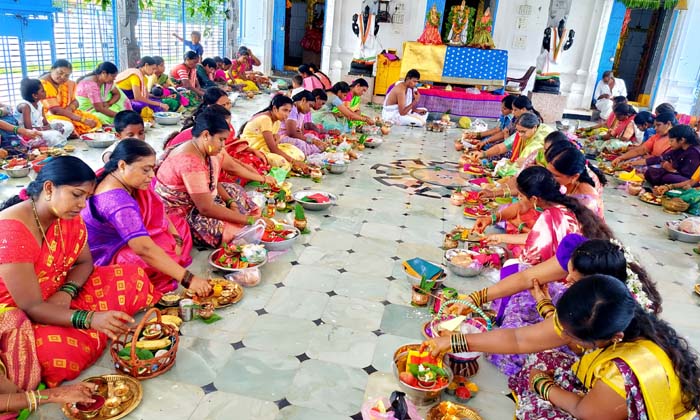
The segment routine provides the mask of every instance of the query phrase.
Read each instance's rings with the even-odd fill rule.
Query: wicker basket
[[[661,200],[662,207],[666,210],[670,212],[677,213],[686,211],[689,207],[689,203],[686,202],[679,198],[671,198],[664,196]]]
[[[161,312],[157,309],[152,307],[145,315],[142,320],[134,330],[130,330],[113,341],[110,348],[110,354],[115,364],[115,368],[120,372],[140,380],[153,378],[166,372],[172,368],[175,362],[179,341],[179,336],[177,330],[168,324],[162,323]],[[135,341],[140,337],[143,329],[149,324],[158,324],[161,328],[162,334],[161,338],[165,338],[170,339],[172,343],[167,351],[163,354],[148,360],[141,360],[136,355],[136,346],[131,344],[130,359],[124,359],[119,356],[119,352],[126,347],[126,345]],[[155,313],[156,321],[149,321]]]
[[[478,412],[471,408],[460,404],[445,402],[434,406],[427,412],[426,420],[441,420],[444,418],[456,418],[468,420],[483,420],[483,419]],[[456,416],[445,415],[441,414],[440,409],[443,403],[445,404],[450,404],[454,407],[458,407],[458,415]]]

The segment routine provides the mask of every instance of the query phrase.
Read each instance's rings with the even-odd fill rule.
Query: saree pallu
[[[78,109],[82,111],[88,112],[96,116],[103,125],[111,125],[114,121],[114,117],[108,116],[95,110],[94,103],[106,103],[111,100],[113,95],[111,91],[112,85],[99,85],[95,82],[91,80],[84,80],[77,84],[76,95],[76,99],[78,102]],[[120,95],[119,100],[107,109],[117,113],[123,110],[132,110],[131,103],[123,92],[119,90]]]
[[[78,109],[71,111],[75,114],[79,116],[83,119],[88,119],[92,120],[96,123],[96,127],[91,127],[80,121],[71,120],[70,118],[53,114],[50,109],[57,107],[64,108],[69,108],[75,99],[76,84],[72,81],[66,81],[57,88],[49,81],[41,79],[42,86],[46,92],[46,97],[42,102],[45,115],[48,122],[55,122],[66,121],[72,124],[77,135],[85,134],[100,129],[102,125],[98,117],[90,113]]]
[[[163,204],[159,197],[150,189],[137,190],[133,198],[122,190],[114,190],[99,194],[90,198],[92,205],[82,211],[88,227],[90,242],[94,255],[99,251],[104,255],[102,262],[95,260],[100,265],[129,264],[141,267],[157,290],[162,293],[167,293],[177,288],[178,282],[171,277],[151,267],[128,246],[128,241],[145,233],[158,246],[174,261],[180,266],[187,267],[192,261],[190,254],[192,247],[191,233],[185,224],[178,233],[183,242],[180,255],[176,254],[176,243],[169,230],[170,223]],[[140,215],[139,220],[135,220],[137,211]],[[97,212],[99,219],[91,213]],[[94,240],[99,241],[95,247]]]
[[[43,300],[48,300],[66,281],[66,277],[87,243],[87,230],[81,218],[55,222],[46,230],[46,240],[40,250],[34,237],[20,221],[8,219],[0,221],[0,244],[8,244],[0,247],[0,264],[33,263]],[[55,387],[64,381],[73,379],[98,359],[106,347],[107,339],[105,335],[95,330],[80,330],[69,327],[33,324],[37,356],[42,368],[42,379],[49,387]],[[79,296],[72,300],[70,308],[96,311],[117,310],[132,315],[142,308],[152,305],[160,299],[161,294],[154,290],[141,267],[125,266],[96,267],[81,290]],[[0,302],[12,306],[16,305],[4,283],[0,281]]]
[[[348,120],[341,114],[328,111],[317,111],[312,113],[312,119],[313,123],[317,125],[321,125],[325,131],[333,130],[337,130],[342,133],[346,133],[350,131]]]
[[[351,111],[359,113],[360,112],[361,98],[360,96],[355,96],[351,93],[349,93],[344,102],[345,104]],[[348,120],[349,127],[357,127],[365,124],[365,121],[353,120]],[[341,112],[336,108],[332,109],[334,113],[338,114]]]
[[[580,232],[580,228],[572,212],[562,207],[551,207],[544,210],[537,219],[532,229],[528,234],[527,240],[519,259],[515,264],[504,266],[501,270],[500,276],[501,280],[530,266],[538,264],[554,256],[559,244],[567,234]],[[529,290],[524,290],[512,296],[494,300],[493,306],[497,313],[497,324],[502,328],[517,328],[538,323],[542,320],[536,309],[536,302]],[[525,355],[508,355],[495,354],[486,356],[497,368],[507,375],[513,375],[520,370],[525,360]],[[559,282],[550,282],[548,286],[552,300],[555,304],[566,289],[566,284]]]

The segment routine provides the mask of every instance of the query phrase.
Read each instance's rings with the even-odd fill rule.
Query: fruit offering
[[[272,229],[266,229],[261,241],[266,242],[280,242],[288,240],[293,238],[297,236],[297,232],[293,230],[286,229],[281,225],[277,225]]]
[[[250,245],[238,246],[224,244],[223,247],[215,252],[213,259],[218,266],[231,269],[241,269],[254,267],[264,260],[264,255],[262,259],[256,258],[251,258],[251,254],[244,248]]]
[[[429,390],[444,388],[448,383],[448,375],[442,364],[442,360],[432,357],[429,352],[413,350],[409,350],[406,362],[406,371],[399,373],[399,380],[411,387]]]

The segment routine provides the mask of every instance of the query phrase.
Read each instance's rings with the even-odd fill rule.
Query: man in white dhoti
[[[387,95],[385,99],[382,114],[382,119],[390,122],[396,125],[411,125],[424,126],[427,119],[427,110],[417,107],[420,95],[416,87],[421,75],[417,70],[413,69],[407,72],[404,81],[398,81]]]
[[[600,112],[602,120],[606,120],[610,116],[613,111],[613,98],[619,96],[627,97],[627,91],[624,79],[614,78],[612,71],[607,71],[603,73],[603,77],[596,87],[594,95],[595,99],[595,106]]]

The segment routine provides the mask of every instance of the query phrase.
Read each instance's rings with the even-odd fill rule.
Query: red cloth
[[[308,198],[313,200],[317,203],[326,203],[330,201],[329,197],[325,195],[318,193],[306,196]]]
[[[66,281],[66,275],[71,269],[87,243],[87,231],[81,217],[68,220],[56,222],[46,230],[46,240],[40,249],[35,238],[21,222],[12,219],[0,220],[0,264],[29,263],[34,265],[37,280],[44,300],[53,295]],[[94,330],[80,330],[70,327],[33,324],[37,356],[42,368],[42,379],[52,388],[64,381],[73,379],[98,359],[107,346],[107,336]],[[117,310],[132,315],[142,308],[152,305],[160,299],[161,294],[155,290],[142,269],[132,265],[96,267],[76,298],[71,303],[71,308],[95,311]],[[5,285],[0,277],[0,302],[12,306],[17,306]],[[25,279],[30,282],[35,280]]]

